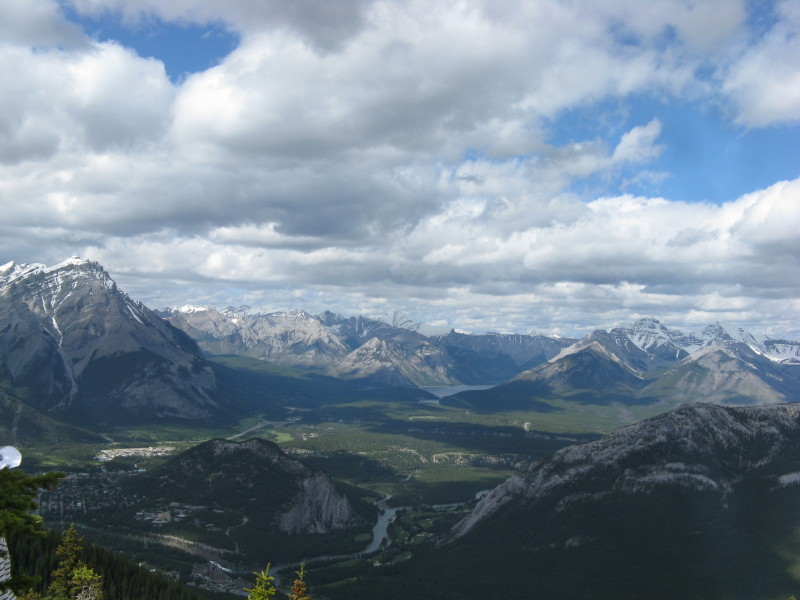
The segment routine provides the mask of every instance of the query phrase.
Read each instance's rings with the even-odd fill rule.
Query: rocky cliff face
[[[354,512],[352,507],[346,498],[336,490],[331,481],[325,474],[319,472],[305,477],[300,483],[300,487],[288,510],[278,516],[278,526],[280,531],[289,534],[299,533],[314,534],[324,534],[339,530],[348,529],[363,522]]]
[[[212,370],[192,340],[159,318],[143,305],[132,300],[120,290],[99,264],[73,257],[55,266],[6,264],[0,268],[0,378],[8,385],[24,390],[32,405],[41,410],[56,411],[69,408],[73,414],[83,406],[82,418],[111,418],[117,412],[144,418],[155,417],[206,418],[218,408],[215,400],[216,382]]]
[[[281,476],[286,478],[288,487],[294,488],[284,503],[285,510],[278,512],[273,518],[280,531],[287,534],[326,534],[364,524],[363,518],[358,515],[346,497],[338,491],[329,477],[321,471],[309,467],[285,454],[278,446],[265,440],[255,439],[240,443],[218,440],[210,442],[214,460],[210,461],[220,478],[227,478],[226,471],[237,471],[237,465],[253,460],[259,463],[253,472],[254,476],[259,476],[267,464],[271,465],[269,476],[271,483],[276,484]],[[282,485],[273,485],[274,492],[280,492]],[[234,494],[236,490],[232,483],[228,490]]]
[[[318,318],[300,310],[267,314],[251,313],[245,306],[238,309],[230,308],[220,311],[209,308],[198,308],[187,306],[180,309],[170,309],[160,312],[171,324],[187,333],[209,354],[230,354],[250,357],[285,366],[323,368],[333,364],[349,353],[351,349],[335,333],[330,331]]]

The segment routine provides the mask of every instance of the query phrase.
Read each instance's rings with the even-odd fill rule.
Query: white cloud
[[[779,20],[758,42],[747,48],[736,62],[732,64],[725,77],[722,88],[731,98],[738,110],[736,120],[741,124],[758,127],[767,125],[800,121],[800,62],[797,58],[800,54],[800,3],[785,0],[778,5],[777,12]]]
[[[160,60],[140,58],[131,48],[86,39],[48,2],[39,2],[14,35],[0,36],[0,70],[16,75],[0,80],[0,250],[5,259],[55,262],[75,252],[100,260],[132,295],[154,303],[241,304],[276,308],[303,301],[305,309],[380,312],[399,307],[418,319],[470,329],[559,329],[606,325],[641,314],[712,316],[715,311],[786,322],[776,299],[797,297],[798,181],[786,182],[722,204],[693,204],[607,192],[640,181],[662,182],[664,170],[632,171],[662,157],[668,123],[647,115],[607,130],[604,138],[581,136],[554,142],[551,123],[569,111],[644,95],[668,102],[676,97],[714,101],[727,93],[736,103],[740,120],[754,126],[795,119],[791,55],[796,53],[791,4],[782,5],[780,22],[748,47],[742,2],[654,1],[643,11],[639,1],[479,3],[451,2],[301,2],[73,0],[77,11],[98,16],[111,9],[142,25],[155,16],[181,23],[224,23],[241,34],[241,44],[218,65],[172,85]],[[574,184],[591,179],[607,184],[601,194],[576,195]],[[19,1],[0,6],[0,14],[21,14]],[[697,76],[717,60],[713,75]]]
[[[620,162],[647,162],[659,156],[663,150],[664,146],[653,144],[661,133],[662,125],[658,119],[654,119],[644,126],[635,127],[630,131],[623,135],[613,154],[613,160]]]
[[[34,47],[59,47],[78,48],[88,44],[88,40],[80,28],[67,20],[61,12],[58,4],[51,0],[4,0],[0,5],[0,44],[22,44]]]

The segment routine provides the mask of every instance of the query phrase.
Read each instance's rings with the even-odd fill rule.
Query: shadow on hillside
[[[442,398],[440,404],[449,406],[466,408],[484,413],[491,413],[511,411],[533,411],[548,413],[563,410],[544,401],[543,398],[552,398],[556,395],[551,386],[541,382],[514,381],[508,383],[483,390],[470,390]]]
[[[624,393],[616,393],[610,392],[600,393],[589,390],[585,390],[560,397],[566,401],[574,401],[583,404],[588,404],[600,406],[608,406],[614,404],[621,404],[629,406],[648,406],[659,402],[660,400],[654,397],[642,397],[635,395]]]

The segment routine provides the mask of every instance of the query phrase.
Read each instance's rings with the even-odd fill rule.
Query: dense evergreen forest
[[[205,596],[158,573],[151,572],[120,555],[95,544],[83,542],[80,559],[102,577],[103,599],[108,600],[206,600]],[[50,530],[45,537],[39,538],[22,535],[15,533],[8,537],[9,550],[13,560],[13,568],[16,573],[40,576],[40,579],[34,588],[35,592],[44,593],[51,582],[51,575],[57,566],[56,550],[62,539],[62,533],[57,530]]]

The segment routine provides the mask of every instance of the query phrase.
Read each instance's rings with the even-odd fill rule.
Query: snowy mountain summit
[[[734,349],[738,346],[744,346],[753,352],[781,364],[800,364],[800,342],[776,339],[750,333],[741,328],[736,329],[724,326],[718,322],[705,327],[699,335],[667,327],[654,317],[637,320],[630,328],[614,328],[607,330],[597,330],[562,351],[551,362],[598,344],[614,355],[619,360],[641,373],[663,367],[684,359],[701,349],[716,346]]]

